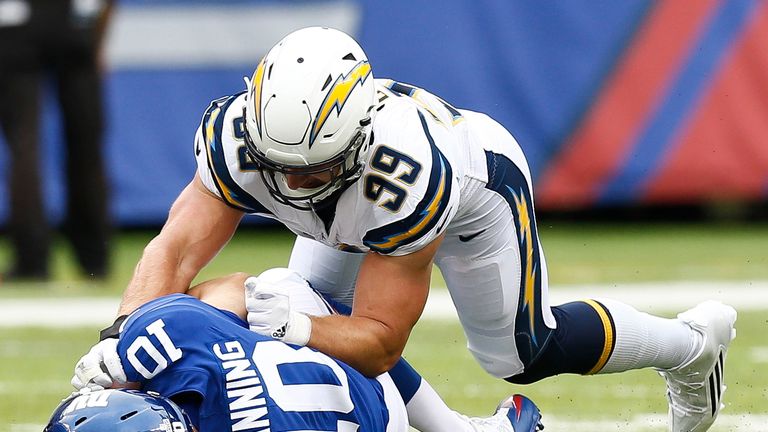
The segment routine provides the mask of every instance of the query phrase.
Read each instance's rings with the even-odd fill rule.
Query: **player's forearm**
[[[308,345],[330,356],[343,361],[369,377],[374,377],[391,369],[400,358],[408,337],[378,321],[363,317],[334,315],[322,317],[312,317],[312,333]]]
[[[309,345],[356,368],[366,376],[373,377],[390,370],[399,359],[412,329],[422,312],[427,298],[431,273],[432,258],[440,242],[436,240],[421,250],[406,256],[390,257],[370,252],[363,261],[358,275],[353,308],[351,316],[336,316],[313,318]]]
[[[185,265],[184,260],[178,248],[170,247],[163,243],[162,239],[157,238],[148,244],[123,295],[118,315],[128,314],[150,300],[165,295],[186,292],[197,272],[195,268],[189,265]]]
[[[207,192],[196,174],[192,182],[185,188],[172,206],[169,217],[160,234],[148,244],[125,292],[119,314],[129,313],[151,299],[168,294],[186,292],[199,271],[206,265],[231,238],[244,213],[229,207]]]

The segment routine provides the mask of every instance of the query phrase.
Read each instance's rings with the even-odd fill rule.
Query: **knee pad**
[[[593,300],[572,302],[551,308],[557,322],[557,326],[536,358],[530,364],[526,365],[523,373],[504,379],[516,384],[529,384],[548,377],[564,373],[586,374],[598,371],[606,362],[615,343],[615,331],[610,314],[604,306]]]

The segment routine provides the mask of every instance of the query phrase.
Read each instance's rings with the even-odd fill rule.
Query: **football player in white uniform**
[[[154,296],[184,291],[202,267],[228,242],[244,213],[255,213],[276,218],[299,236],[289,265],[307,277],[315,288],[354,307],[351,316],[312,317],[289,309],[278,292],[263,292],[248,301],[251,328],[295,344],[310,346],[343,360],[370,377],[388,370],[399,359],[410,332],[426,302],[433,262],[440,268],[466,334],[469,350],[488,373],[515,383],[528,383],[560,373],[597,374],[654,366],[666,378],[671,430],[676,432],[708,430],[721,406],[724,358],[734,334],[735,310],[713,301],[702,304],[672,319],[655,318],[616,301],[592,299],[551,307],[548,300],[546,264],[537,233],[531,175],[524,154],[512,135],[487,115],[456,108],[425,90],[396,81],[375,79],[365,53],[353,39],[338,30],[317,27],[298,30],[277,43],[260,62],[245,91],[213,102],[205,113],[195,139],[198,170],[193,182],[179,196],[161,233],[148,245],[124,296],[120,313],[127,313]]]

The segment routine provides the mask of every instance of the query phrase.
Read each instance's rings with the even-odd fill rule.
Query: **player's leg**
[[[89,276],[104,277],[108,274],[111,233],[111,224],[109,212],[109,182],[105,173],[103,133],[103,119],[101,79],[93,52],[72,46],[72,52],[57,61],[56,68],[58,94],[66,140],[67,215],[63,228],[64,233],[72,245],[76,257],[84,272]]]
[[[557,326],[551,337],[551,342],[536,360],[530,363],[523,373],[506,379],[511,382],[521,384],[531,383],[546,377],[561,373],[593,374],[619,372],[647,367],[670,368],[683,364],[695,351],[697,338],[690,326],[679,320],[661,318],[640,312],[623,303],[607,299],[572,302],[553,307],[552,312],[556,318]]]
[[[719,303],[705,303],[672,319],[661,318],[640,312],[629,306],[613,300],[590,300],[565,304],[550,309],[548,305],[546,264],[538,240],[533,203],[532,183],[524,156],[512,138],[498,125],[488,124],[481,134],[489,140],[509,141],[505,151],[498,153],[487,151],[488,181],[484,188],[507,202],[514,237],[504,235],[497,222],[499,213],[491,207],[492,198],[477,203],[485,217],[489,227],[477,239],[485,244],[476,246],[474,251],[481,250],[480,260],[472,259],[463,261],[471,275],[450,273],[446,280],[458,308],[465,309],[463,322],[471,349],[481,347],[483,353],[474,353],[488,371],[500,377],[498,367],[511,372],[506,379],[515,383],[527,383],[561,373],[591,374],[616,372],[647,367],[659,368],[667,380],[672,431],[704,431],[712,422],[720,407],[720,398],[724,387],[722,383],[723,361],[734,332],[735,310]],[[479,314],[471,312],[478,304],[460,297],[471,288],[476,293],[479,280],[482,293],[490,292],[512,301],[517,300],[512,333],[506,327],[500,335],[495,327],[481,327],[473,321]],[[520,371],[498,359],[499,350],[493,347],[494,342],[503,343],[511,339],[511,333],[515,338],[517,358],[523,367]],[[509,242],[511,253],[498,246],[499,239]],[[461,261],[455,251],[452,257],[443,257],[444,261]],[[483,364],[484,357],[490,358],[489,365]],[[495,305],[497,317],[502,307]]]
[[[351,307],[355,284],[360,265],[365,254],[341,251],[328,246],[311,239],[297,236],[289,262],[288,268],[296,271],[307,279],[313,288],[343,304]]]
[[[541,425],[541,414],[535,404],[529,399],[521,395],[515,395],[505,400],[498,406],[495,414],[490,417],[469,417],[449,408],[442,399],[426,380],[422,377],[402,358],[386,375],[391,376],[407,409],[410,425],[423,432],[457,431],[476,432],[495,432],[499,431],[530,432],[536,431]]]
[[[453,230],[448,232],[436,259],[446,281],[468,339],[468,347],[481,365],[492,375],[517,383],[528,383],[562,373],[595,373],[601,371],[618,371],[644,367],[668,368],[680,365],[695,351],[696,338],[690,326],[678,320],[668,320],[640,313],[628,306],[609,301],[575,302],[553,308],[549,306],[547,268],[542,249],[539,244],[529,176],[519,166],[520,162],[503,155],[489,154],[489,171],[494,173],[485,187],[474,192],[470,203],[483,218],[475,220],[455,221]]]
[[[617,301],[608,299],[599,299],[585,302],[599,311],[607,335],[601,359],[588,373],[611,373],[649,367],[656,368],[666,380],[669,406],[669,421],[672,432],[699,432],[707,430],[714,421],[723,405],[721,401],[724,390],[724,363],[728,348],[735,335],[736,310],[719,302],[706,302],[678,315],[676,319],[662,318],[638,311],[632,307]],[[570,305],[562,305],[563,310]]]
[[[466,417],[450,409],[436,392],[405,360],[401,359],[388,374],[392,378],[407,409],[411,426],[423,432],[434,431],[445,431],[470,432],[474,430]]]
[[[698,432],[707,430],[717,416],[722,405],[721,400],[724,389],[724,363],[728,348],[735,334],[734,325],[737,313],[731,307],[715,302],[705,302],[673,319],[662,318],[638,311],[632,307],[609,298],[568,303],[552,308],[558,324],[551,342],[538,359],[530,364],[523,373],[507,378],[510,382],[524,384],[560,373],[601,374],[651,367],[656,368],[666,380],[669,405],[669,424],[673,432]]]
[[[482,218],[459,222],[454,230],[448,229],[435,261],[445,280],[466,336],[468,348],[480,365],[490,374],[499,378],[514,376],[528,369],[550,342],[557,321],[550,310],[547,292],[546,266],[535,235],[535,222],[530,204],[525,217],[514,214],[506,201],[493,191],[479,189],[473,193],[473,204]],[[521,229],[510,225],[509,221],[526,221]]]
[[[34,57],[36,51],[31,49],[23,54],[26,61],[10,61],[0,67],[0,125],[9,149],[9,174],[7,179],[9,192],[9,220],[8,231],[14,253],[12,269],[0,269],[0,271],[9,271],[8,278],[47,278],[49,271],[50,231],[43,203],[43,189],[40,175],[39,134],[41,73],[32,59],[26,59],[27,55]],[[3,51],[1,62],[14,58],[13,54]],[[23,51],[26,46],[15,46],[17,50]]]

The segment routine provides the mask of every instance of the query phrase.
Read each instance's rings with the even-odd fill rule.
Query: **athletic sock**
[[[430,385],[426,380],[422,380],[421,384],[416,392],[406,405],[410,425],[422,432],[437,432],[441,431],[472,432],[475,430],[471,424],[469,418],[450,409]]]
[[[689,360],[701,343],[701,335],[694,331],[686,324],[677,319],[662,318],[638,311],[629,305],[610,299],[599,299],[600,303],[608,309],[616,329],[616,339],[614,349],[606,364],[598,373],[612,373],[649,367],[664,369],[674,368]]]
[[[410,425],[422,432],[440,432],[444,431],[473,432],[474,430],[468,418],[450,409],[427,381],[422,378],[403,358],[388,372],[399,392],[405,404]]]

